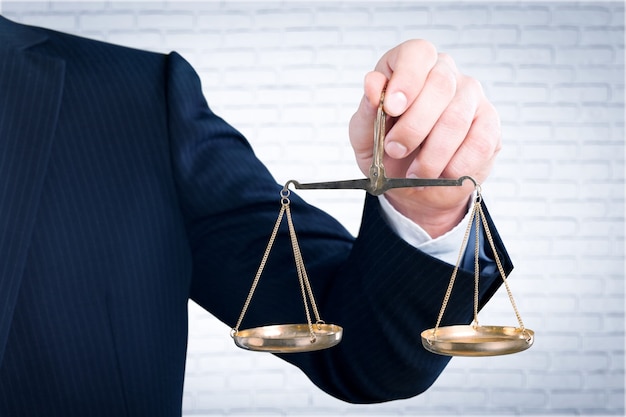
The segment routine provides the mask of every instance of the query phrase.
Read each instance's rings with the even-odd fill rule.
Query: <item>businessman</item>
[[[202,95],[199,77],[181,55],[145,52],[14,23],[0,16],[0,416],[180,416],[187,337],[187,300],[192,299],[232,328],[237,319],[279,210],[280,188],[241,134],[211,111]],[[472,186],[431,189],[395,189],[380,197],[366,196],[360,235],[352,237],[330,216],[292,196],[301,249],[323,318],[344,328],[344,339],[338,346],[317,352],[278,355],[302,369],[315,385],[337,398],[354,403],[373,403],[415,396],[431,386],[449,360],[422,349],[419,332],[434,325],[453,266],[448,255],[458,249],[458,236],[471,201]],[[452,59],[422,40],[405,41],[385,54],[365,78],[363,99],[350,122],[349,134],[358,164],[366,173],[372,159],[372,131],[382,87],[387,83],[385,106],[389,118],[385,162],[389,177],[456,177],[468,175],[484,181],[500,148],[499,118],[476,81],[459,73]],[[246,327],[275,323],[298,323],[303,319],[290,246],[276,244],[246,319]],[[446,323],[468,322],[472,318],[473,271],[462,270],[446,312]],[[481,306],[491,297],[501,280],[486,261],[482,277]],[[497,246],[508,273],[513,268],[497,235]]]

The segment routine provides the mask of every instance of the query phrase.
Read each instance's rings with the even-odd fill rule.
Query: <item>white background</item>
[[[622,2],[535,2],[410,1],[154,2],[91,1],[87,2],[2,2],[2,13],[10,19],[130,46],[162,52],[177,50],[199,71],[210,106],[249,137],[260,158],[270,167],[279,182],[359,178],[347,137],[347,123],[360,99],[363,76],[386,50],[408,38],[425,38],[453,56],[461,70],[479,79],[502,116],[504,148],[483,193],[516,266],[510,282],[525,324],[536,331],[536,346],[522,354],[493,358],[456,358],[430,391],[413,399],[372,406],[347,405],[320,392],[297,370],[268,355],[241,351],[234,347],[227,328],[192,304],[184,406],[184,415],[595,415],[624,413],[624,6]],[[361,192],[309,191],[303,196],[335,215],[354,233],[358,230],[363,196]],[[499,293],[481,314],[482,323],[516,324],[504,291]]]

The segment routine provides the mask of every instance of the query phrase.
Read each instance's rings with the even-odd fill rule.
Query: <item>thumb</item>
[[[349,135],[351,144],[355,153],[356,158],[362,171],[367,174],[373,153],[373,138],[374,124],[382,92],[387,82],[386,76],[380,72],[372,71],[366,75],[364,83],[364,94],[357,110],[352,117],[349,124]]]

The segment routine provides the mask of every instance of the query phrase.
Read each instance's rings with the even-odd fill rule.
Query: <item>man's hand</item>
[[[403,43],[387,52],[379,61],[374,71],[367,74],[364,87],[364,96],[357,111],[350,120],[350,139],[360,169],[367,175],[372,161],[374,121],[384,85],[388,82],[384,102],[384,110],[388,116],[384,163],[387,177],[455,178],[470,174],[479,184],[485,180],[501,147],[501,133],[499,117],[494,107],[486,98],[479,82],[459,72],[454,62],[448,55],[438,52],[432,44],[423,40],[411,40]],[[445,233],[458,224],[467,211],[468,198],[473,190],[473,184],[467,180],[463,187],[438,187],[393,189],[384,194],[397,210],[418,224],[434,238]]]

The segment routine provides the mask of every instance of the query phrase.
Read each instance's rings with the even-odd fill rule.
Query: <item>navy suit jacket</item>
[[[180,416],[187,337],[187,303],[191,298],[230,326],[237,320],[280,207],[280,187],[257,159],[245,139],[207,107],[197,74],[180,55],[149,53],[10,22],[0,16],[0,416]],[[318,352],[280,356],[301,368],[318,387],[345,401],[367,403],[414,396],[431,386],[449,359],[428,353],[421,346],[419,332],[434,325],[453,268],[414,249],[395,236],[382,219],[376,199],[367,196],[361,231],[355,240],[334,219],[293,196],[292,208],[301,248],[323,320],[344,326],[344,340],[336,347]],[[299,323],[305,320],[286,229],[282,229],[242,327],[274,323]],[[446,323],[468,322],[472,317],[472,272],[461,271],[445,319]],[[495,274],[484,275],[481,304],[492,295],[501,280]],[[496,235],[508,272],[511,263]]]

